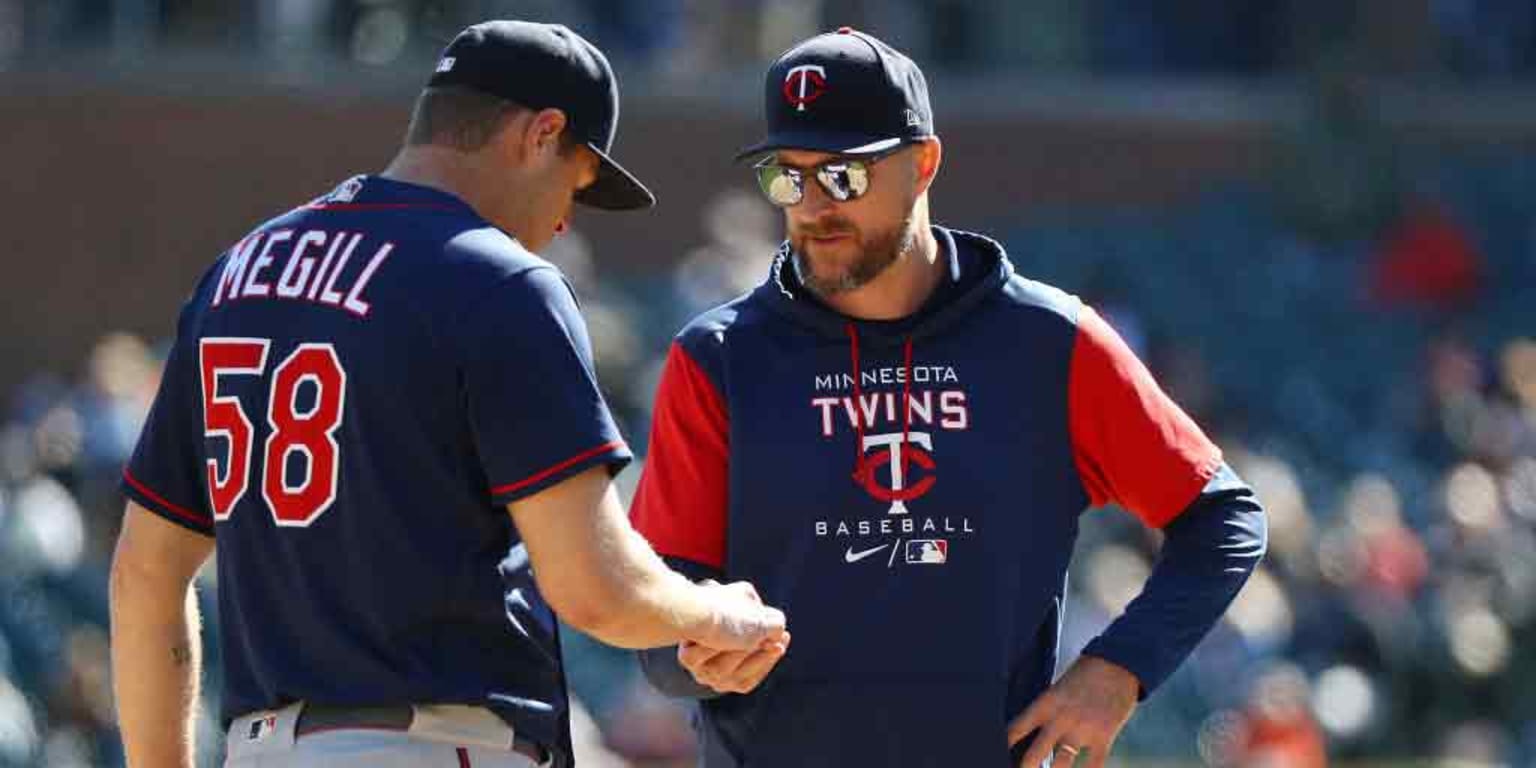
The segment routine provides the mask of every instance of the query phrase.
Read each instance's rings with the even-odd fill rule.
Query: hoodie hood
[[[1015,272],[1001,244],[985,236],[934,225],[932,231],[941,251],[938,257],[949,262],[951,286],[943,286],[914,314],[904,319],[889,321],[866,321],[847,317],[826,306],[801,286],[795,275],[790,245],[786,240],[775,255],[768,278],[756,291],[767,306],[777,313],[826,337],[847,340],[852,326],[863,344],[879,347],[898,346],[908,342],[920,342],[939,333],[965,315],[980,302],[1001,290]]]

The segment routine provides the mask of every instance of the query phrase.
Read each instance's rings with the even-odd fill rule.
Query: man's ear
[[[937,136],[922,141],[918,146],[918,152],[915,160],[916,164],[916,179],[917,193],[922,194],[928,190],[936,176],[942,161],[942,144]]]
[[[534,112],[524,128],[521,138],[522,148],[526,156],[531,158],[542,156],[547,153],[551,155],[558,153],[561,145],[561,136],[567,126],[567,119],[563,111],[553,108],[547,108]]]

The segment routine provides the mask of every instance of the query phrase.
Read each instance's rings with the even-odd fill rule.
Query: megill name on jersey
[[[360,253],[371,254],[364,263],[362,254],[357,257],[362,266],[349,271],[348,266],[365,242],[364,233],[309,228],[299,233],[293,227],[253,233],[235,246],[225,264],[210,300],[210,306],[217,307],[225,302],[246,299],[273,299],[310,302],[343,309],[360,317],[366,317],[371,307],[364,294],[369,282],[394,249],[395,243],[387,241],[371,241]]]

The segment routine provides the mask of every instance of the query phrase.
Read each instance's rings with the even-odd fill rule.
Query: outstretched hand
[[[721,651],[692,642],[683,642],[678,650],[678,661],[699,683],[720,693],[747,693],[755,689],[786,653],[791,635],[785,630],[779,637],[766,640],[755,649],[744,651]]]

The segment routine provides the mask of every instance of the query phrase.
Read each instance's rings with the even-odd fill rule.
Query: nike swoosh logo
[[[854,552],[850,546],[845,553],[845,562],[852,563],[859,561],[890,546],[888,543],[876,547],[858,552]]]

